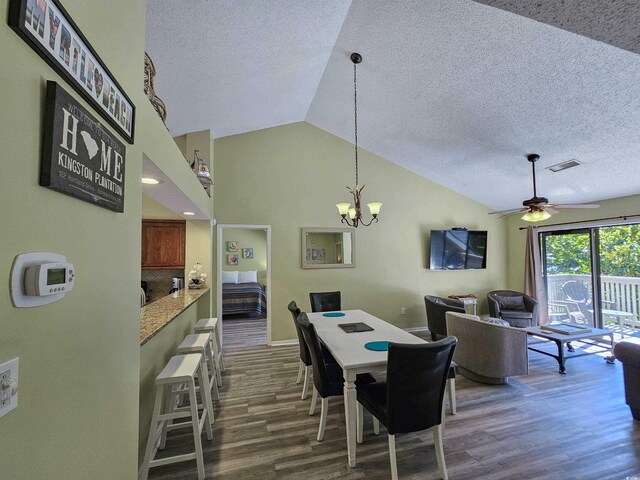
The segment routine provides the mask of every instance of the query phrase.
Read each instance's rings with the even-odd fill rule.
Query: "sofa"
[[[627,341],[622,341],[615,345],[613,351],[615,358],[619,360],[623,365],[623,371],[625,390],[625,397],[627,405],[629,406],[634,419],[640,421],[640,345]]]
[[[487,296],[489,307],[491,317],[505,319],[511,326],[522,328],[538,325],[538,302],[533,298],[523,293],[509,290],[490,291]]]
[[[432,340],[435,341],[448,336],[445,318],[445,314],[448,310],[460,313],[466,313],[464,303],[460,300],[427,295],[424,297],[425,303],[428,329],[431,334]]]
[[[521,329],[512,327],[502,320],[492,318],[482,319],[478,316],[453,312],[446,312],[446,320],[448,335],[458,337],[458,342],[453,359],[458,367],[458,371],[462,376],[481,383],[492,384],[503,384],[507,382],[509,377],[528,374],[528,361],[527,332]]]

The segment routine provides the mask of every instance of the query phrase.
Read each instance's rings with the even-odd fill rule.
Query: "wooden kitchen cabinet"
[[[183,269],[185,264],[186,222],[179,220],[142,220],[142,269]]]

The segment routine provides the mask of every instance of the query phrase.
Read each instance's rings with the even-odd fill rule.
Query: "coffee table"
[[[550,341],[555,343],[558,351],[557,355],[529,346],[528,349],[556,359],[559,366],[559,374],[566,374],[565,363],[567,359],[598,353],[605,351],[612,351],[614,344],[612,330],[592,328],[589,332],[581,333],[563,334],[541,329],[538,325],[534,327],[528,327],[524,328],[528,335],[540,338],[546,341]],[[579,353],[566,357],[564,350],[564,343],[569,344],[573,341],[579,341],[586,344],[605,347],[602,343],[595,342],[585,342],[585,340],[595,340],[609,336],[611,346],[598,351]],[[607,357],[607,363],[613,363],[612,357]],[[572,347],[569,351],[573,351]]]

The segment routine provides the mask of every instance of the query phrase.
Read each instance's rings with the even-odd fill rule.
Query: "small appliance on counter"
[[[146,302],[146,295],[143,288],[141,286],[140,291],[140,304],[141,308],[144,307],[144,306]]]
[[[148,292],[148,283],[145,281],[141,281],[141,291],[140,295],[141,299],[141,306],[143,306],[151,301],[151,297]]]
[[[172,287],[169,293],[173,293],[178,291],[184,288],[184,277],[173,277],[172,280]]]

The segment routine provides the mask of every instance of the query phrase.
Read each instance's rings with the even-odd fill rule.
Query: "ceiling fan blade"
[[[559,213],[559,211],[554,208],[553,208],[549,206],[546,206],[542,208],[547,212],[552,215]]]
[[[555,208],[563,209],[578,208],[588,209],[591,208],[598,208],[601,206],[598,204],[552,204],[551,206]]]
[[[514,214],[520,212],[524,212],[530,210],[527,208],[521,208],[523,207],[516,209],[512,209],[500,211],[489,212],[489,214],[508,215]]]

